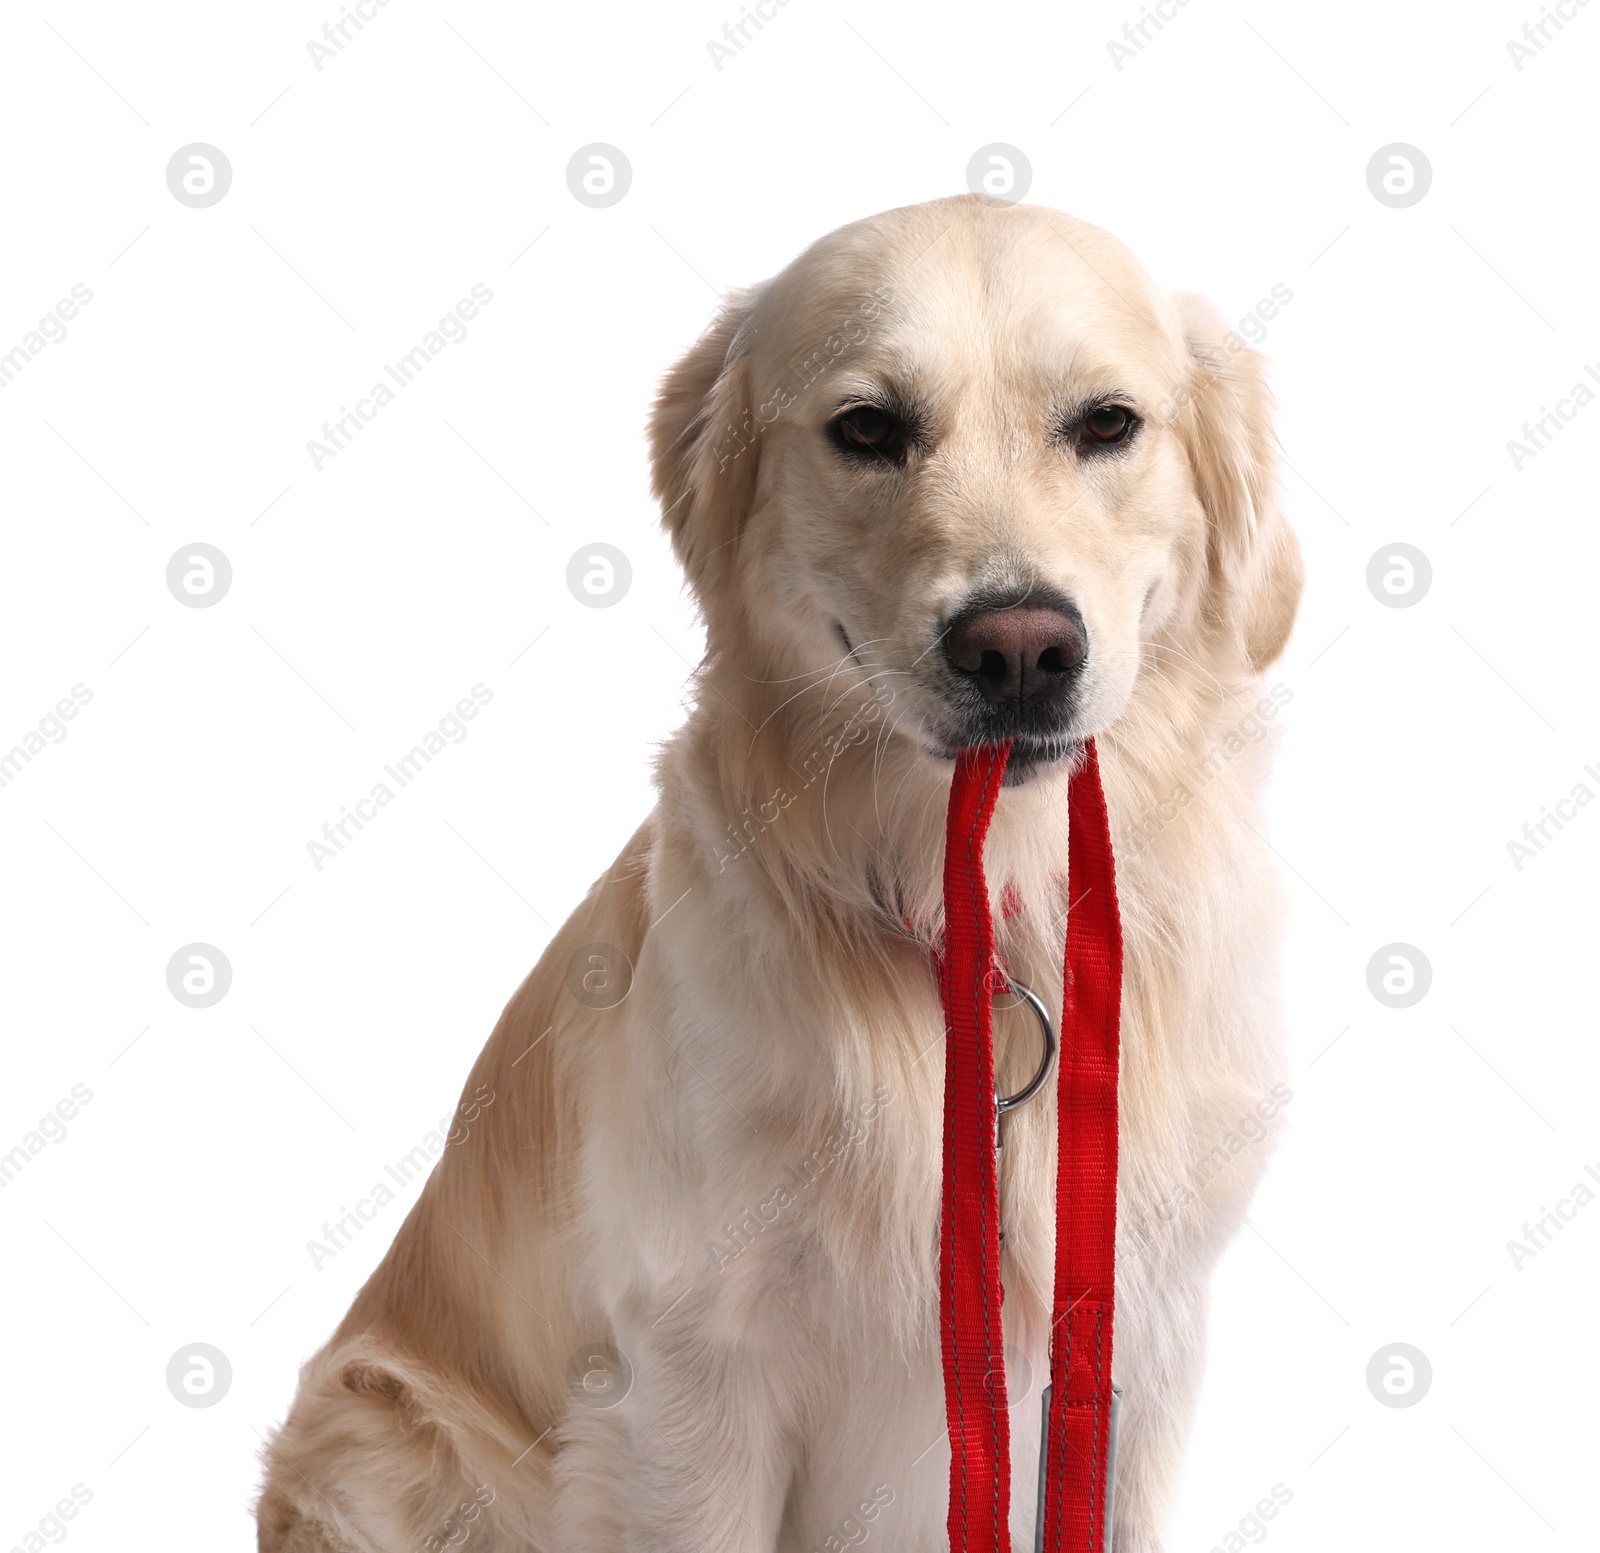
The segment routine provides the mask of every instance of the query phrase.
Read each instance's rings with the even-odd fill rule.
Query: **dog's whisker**
[[[811,682],[789,696],[769,713],[755,729],[752,735],[750,750],[755,748],[755,738],[788,706],[810,691],[818,688],[820,683],[825,680],[829,682],[852,660],[852,655],[848,652],[830,668],[813,671]],[[874,640],[887,640],[886,637]]]

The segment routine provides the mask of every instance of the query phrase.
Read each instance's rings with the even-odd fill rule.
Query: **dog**
[[[262,1553],[386,1553],[447,1547],[577,1553],[829,1553],[869,1536],[886,1553],[944,1549],[949,1467],[937,1325],[944,1033],[932,958],[940,939],[944,809],[958,751],[1007,739],[1013,748],[987,847],[999,952],[1048,1006],[1061,1006],[1069,773],[1095,737],[1117,849],[1125,945],[1115,1369],[1123,1393],[1113,1524],[1116,1553],[1156,1553],[1202,1364],[1209,1269],[1244,1217],[1289,1094],[1273,962],[1281,898],[1256,811],[1280,693],[1263,685],[1290,632],[1303,582],[1299,547],[1277,503],[1270,396],[1260,358],[1199,298],[1160,291],[1115,238],[1063,213],[971,195],[890,211],[825,236],[769,283],[735,294],[662,384],[650,424],[654,492],[707,628],[696,706],[658,759],[658,805],[562,928],[510,1002],[465,1085],[475,1122],[443,1154],[393,1244],[329,1342],[303,1367],[293,1408],[266,1448],[257,1526]],[[1055,1108],[1049,1087],[1005,1122],[1001,1206],[1013,1473],[1012,1547],[1029,1550],[1053,1277]],[[996,1007],[998,1087],[1020,1089],[1039,1061],[1039,1032],[1024,1007]]]

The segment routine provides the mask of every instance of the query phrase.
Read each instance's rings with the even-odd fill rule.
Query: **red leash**
[[[1091,739],[1069,784],[1069,885],[1058,1101],[1057,1248],[1037,1546],[1045,1553],[1103,1553],[1109,1546],[1110,1483],[1113,1464],[1112,1370],[1117,1156],[1117,1105],[1122,949],[1112,850],[1095,746]],[[940,1313],[951,1466],[948,1530],[952,1553],[1011,1553],[1009,1431],[1001,1319],[1000,1242],[991,998],[1005,976],[997,966],[982,852],[1009,755],[1009,744],[964,751],[958,758],[949,801],[944,872],[945,940],[938,973],[947,1034]]]

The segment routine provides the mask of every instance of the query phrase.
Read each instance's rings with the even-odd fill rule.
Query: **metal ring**
[[[1011,992],[1023,999],[1033,1011],[1041,1029],[1045,1050],[1040,1065],[1031,1080],[1015,1094],[1007,1097],[996,1097],[996,1117],[1002,1117],[1025,1104],[1037,1095],[1051,1074],[1057,1058],[1058,1043],[1052,1019],[1048,1010],[1032,989],[1006,975],[1005,980]]]

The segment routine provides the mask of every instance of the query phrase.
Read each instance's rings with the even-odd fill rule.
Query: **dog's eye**
[[[1119,405],[1103,405],[1090,410],[1083,419],[1082,428],[1083,437],[1090,446],[1109,446],[1124,442],[1136,425],[1135,418],[1129,410]]]
[[[885,459],[894,462],[902,462],[906,449],[906,428],[895,416],[875,406],[864,405],[848,410],[834,420],[829,427],[832,438],[841,449],[853,455]]]

